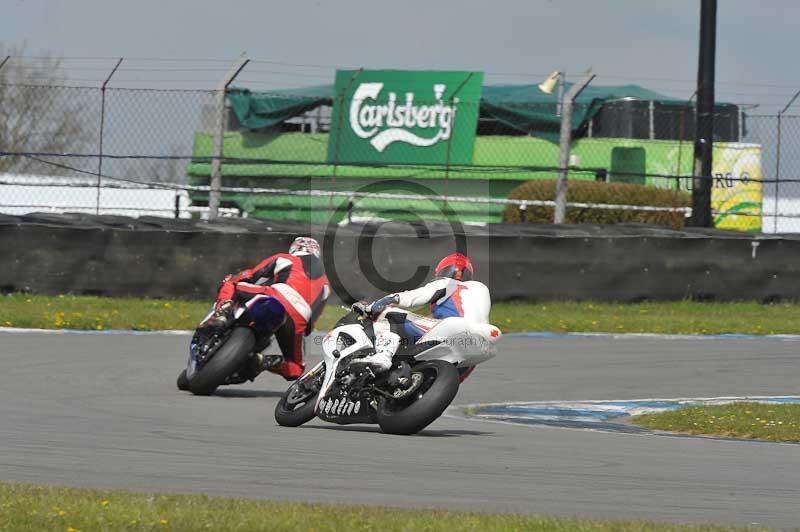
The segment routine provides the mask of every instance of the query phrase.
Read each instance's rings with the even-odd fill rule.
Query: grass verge
[[[681,525],[578,519],[569,519],[516,515],[500,515],[431,511],[402,510],[379,507],[337,506],[303,503],[288,503],[190,495],[167,495],[35,486],[0,482],[0,530],[13,530],[17,532],[61,531],[74,532],[94,530],[117,531],[178,531],[201,530],[256,531],[374,531],[496,531],[646,531],[660,532],[683,531],[723,531],[736,529],[706,525]]]
[[[718,303],[681,302],[621,304],[589,302],[498,303],[493,305],[491,321],[505,332],[522,332],[527,331],[698,334],[740,333],[745,334],[800,334],[800,304]],[[123,329],[143,330],[193,329],[210,308],[211,302],[125,298],[106,298],[87,296],[41,296],[22,294],[0,296],[0,327],[42,328],[47,329],[67,328],[88,330]],[[331,305],[326,308],[317,325],[320,330],[328,330],[345,311],[340,307]]]
[[[652,429],[699,435],[708,435],[747,439],[755,439],[779,442],[800,442],[800,404],[768,404],[749,402],[740,402],[723,405],[689,407],[672,411],[634,417],[631,422],[636,425]]]

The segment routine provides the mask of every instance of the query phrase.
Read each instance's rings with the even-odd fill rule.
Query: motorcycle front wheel
[[[419,432],[439,417],[454,399],[459,387],[459,373],[451,363],[440,360],[431,360],[412,366],[412,387],[407,394],[402,392],[396,394],[395,398],[382,400],[377,409],[377,421],[383,432],[391,434],[408,435]]]
[[[292,427],[300,426],[316,417],[315,408],[321,384],[321,379],[324,375],[324,365],[322,370],[318,369],[312,374],[307,374],[293,383],[277,403],[274,414],[276,422],[281,426]]]

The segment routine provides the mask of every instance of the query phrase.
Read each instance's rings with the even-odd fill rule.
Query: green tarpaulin
[[[560,118],[557,114],[558,94],[545,94],[535,85],[499,85],[483,87],[480,108],[480,116],[494,118],[508,126],[528,134],[552,140],[557,140],[560,128]],[[300,115],[321,105],[331,105],[334,97],[334,85],[326,85],[299,89],[288,89],[266,92],[252,92],[246,89],[229,89],[227,96],[240,124],[247,129],[260,129],[274,126],[292,117]],[[671,102],[670,98],[635,85],[613,86],[595,86],[589,85],[578,97],[573,111],[572,126],[575,130],[591,118],[605,102],[626,98]],[[565,82],[564,93],[568,91],[572,84]]]
[[[559,138],[561,118],[557,113],[558,94],[556,90],[551,94],[544,93],[535,85],[502,85],[484,87],[481,102],[481,116],[494,118],[510,127],[532,135],[555,141]],[[572,118],[572,130],[576,129],[593,117],[605,102],[626,98],[661,101],[669,100],[665,96],[635,85],[630,85],[610,87],[590,85],[584,89],[575,101]],[[568,92],[573,84],[564,83],[564,95]]]
[[[333,85],[326,85],[297,89],[291,89],[271,91],[269,93],[253,92],[247,89],[234,88],[227,90],[227,98],[240,124],[244,127],[250,129],[260,129],[274,126],[290,118],[300,115],[321,105],[332,105]]]

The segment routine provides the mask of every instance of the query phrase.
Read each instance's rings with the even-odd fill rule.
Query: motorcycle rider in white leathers
[[[354,360],[353,363],[368,364],[379,372],[388,370],[392,364],[392,358],[403,340],[414,343],[442,320],[451,317],[462,317],[474,323],[488,324],[491,300],[488,288],[482,283],[472,280],[474,270],[470,259],[461,253],[453,253],[440,261],[435,270],[435,279],[420,288],[388,295],[371,303],[360,302],[353,305],[354,310],[376,319],[391,304],[390,311],[396,327],[402,326],[404,338],[391,330],[390,324],[387,320],[388,312],[374,324],[375,336],[375,354]],[[415,307],[431,303],[432,319],[401,310]],[[461,375],[462,380],[467,377],[468,371]],[[398,316],[403,322],[397,322]]]

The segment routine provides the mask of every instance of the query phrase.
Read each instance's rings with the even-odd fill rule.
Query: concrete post
[[[209,196],[209,220],[216,220],[218,216],[221,196],[221,160],[223,156],[223,143],[226,124],[226,102],[225,97],[227,88],[250,60],[242,55],[232,66],[223,80],[217,92],[216,97],[213,149],[213,157],[211,163],[210,189]]]
[[[558,176],[556,190],[554,220],[554,224],[562,224],[565,220],[567,193],[567,179],[571,140],[571,125],[574,100],[593,79],[595,75],[589,69],[580,81],[574,84],[566,94],[562,106],[562,111],[559,150]]]

